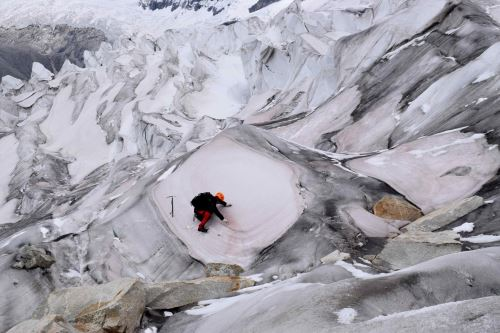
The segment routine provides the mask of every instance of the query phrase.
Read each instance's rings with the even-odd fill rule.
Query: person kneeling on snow
[[[224,201],[224,194],[220,192],[216,192],[215,196],[209,192],[205,192],[199,194],[191,200],[191,204],[194,208],[194,212],[195,216],[200,222],[198,226],[198,231],[203,232],[209,231],[204,226],[210,219],[213,213],[223,222],[227,224],[228,220],[224,218],[224,217],[217,208],[217,204],[221,204],[225,207],[229,207],[232,206]]]

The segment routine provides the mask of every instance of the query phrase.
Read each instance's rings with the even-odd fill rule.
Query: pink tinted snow
[[[449,131],[428,137],[421,138],[388,151],[370,157],[355,159],[347,163],[348,167],[357,172],[382,180],[404,195],[426,213],[441,207],[451,202],[469,197],[479,190],[483,185],[495,175],[500,165],[500,154],[496,146],[489,146],[483,134],[474,134]],[[453,170],[467,170],[466,174],[459,173],[455,174]]]
[[[303,209],[303,202],[297,186],[298,180],[292,168],[284,162],[276,160],[256,152],[250,148],[242,145],[223,135],[219,135],[214,140],[197,151],[176,170],[157,185],[153,192],[153,198],[171,230],[186,244],[191,255],[202,262],[221,262],[239,264],[245,268],[250,265],[259,251],[271,244],[278,238],[297,220]],[[197,231],[197,221],[193,221],[193,208],[190,204],[191,199],[198,193],[207,191],[214,193],[220,191],[225,194],[225,200],[234,206],[220,209],[222,214],[230,221],[229,225],[222,224],[214,215],[207,225],[209,231],[205,234]],[[169,196],[174,196],[174,217],[171,213],[171,202]]]

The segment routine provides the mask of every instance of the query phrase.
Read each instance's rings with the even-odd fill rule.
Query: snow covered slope
[[[0,332],[27,318],[53,289],[84,284],[99,284],[121,277],[137,277],[150,281],[203,277],[205,264],[215,261],[241,264],[249,275],[259,276],[266,285],[208,307],[177,312],[165,324],[164,331],[236,331],[327,330],[333,326],[378,328],[393,325],[392,317],[375,321],[375,317],[399,313],[410,318],[431,318],[429,306],[442,306],[463,319],[475,298],[483,310],[498,303],[498,274],[499,216],[500,119],[497,112],[500,38],[500,1],[392,0],[280,0],[254,11],[261,1],[164,1],[165,9],[146,10],[135,0],[16,0],[0,2],[0,40],[0,71],[3,75],[0,87],[0,292]],[[388,195],[407,200],[425,214],[475,194],[483,196],[487,203],[442,228],[451,239],[454,251],[466,251],[387,275],[371,276],[387,269],[376,257],[409,221],[374,215],[374,204]],[[189,201],[200,191],[223,191],[233,207],[222,209],[232,223],[223,225],[213,218],[207,234],[197,233]],[[48,269],[16,270],[10,267],[20,246],[30,242],[48,249],[57,262]],[[481,331],[494,332],[498,315],[477,324]],[[321,264],[336,249],[344,260],[335,265]],[[224,306],[239,320],[222,320]],[[458,228],[461,237],[450,230],[467,223],[468,228]]]

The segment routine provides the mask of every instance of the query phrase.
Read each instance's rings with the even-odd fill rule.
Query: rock
[[[206,277],[221,276],[239,276],[245,270],[240,266],[235,264],[213,263],[207,263],[206,268],[205,266]]]
[[[416,220],[412,223],[405,227],[407,231],[433,231],[441,228],[453,222],[463,216],[471,212],[484,204],[483,198],[479,196],[475,196],[455,202],[451,204],[436,210]]]
[[[47,300],[34,315],[35,318],[41,318],[50,314],[62,316],[67,322],[74,326],[77,330],[85,332],[110,332],[133,333],[140,323],[141,316],[145,308],[145,291],[141,282],[135,279],[125,278],[101,285],[70,288],[58,290],[50,294]]]
[[[461,243],[458,241],[459,235],[452,231],[444,231],[442,232],[418,232],[406,233],[388,241],[386,245],[379,255],[373,260],[374,264],[384,266],[388,266],[392,269],[401,269],[410,266],[441,256],[461,251]]]
[[[387,219],[400,220],[413,221],[419,218],[423,215],[421,211],[416,207],[411,204],[407,201],[401,198],[394,196],[385,196],[377,202],[373,207],[373,211],[374,215]]]
[[[35,62],[34,62],[32,66],[32,71],[31,76],[32,80],[33,78],[37,80],[38,81],[49,81],[53,79],[54,74],[44,67],[41,63]]]
[[[63,317],[58,315],[48,315],[40,319],[35,319],[29,320],[22,322],[10,329],[7,333],[78,333],[75,329],[65,321]]]
[[[235,290],[253,286],[256,282],[247,278],[233,277],[229,277],[211,277],[198,279],[190,281],[174,281],[149,284],[145,286],[146,290],[146,306],[153,309],[169,309],[195,303],[202,300],[225,297],[232,295]]]
[[[47,268],[49,268],[55,261],[51,254],[45,249],[30,245],[23,245],[19,250],[18,254],[16,255],[14,264],[12,264],[11,268],[22,269]]]
[[[350,254],[348,253],[340,252],[339,250],[335,250],[335,251],[321,258],[320,261],[324,264],[330,263],[334,263],[341,260],[345,260],[350,258]]]
[[[24,86],[24,82],[12,76],[8,75],[5,76],[1,78],[1,88],[3,93],[7,93],[13,91],[18,90]]]

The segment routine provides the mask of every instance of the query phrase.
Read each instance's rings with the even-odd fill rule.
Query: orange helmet
[[[215,198],[216,197],[221,200],[224,201],[224,194],[220,192],[218,192],[215,194]]]

